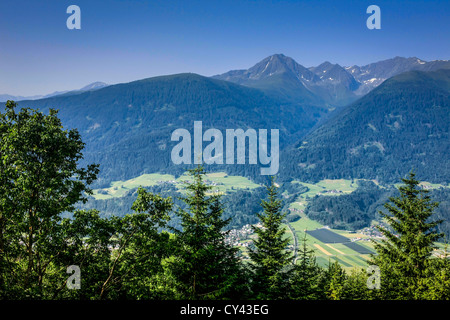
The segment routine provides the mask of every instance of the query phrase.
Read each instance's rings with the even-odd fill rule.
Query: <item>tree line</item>
[[[91,186],[99,172],[98,165],[78,166],[84,145],[77,130],[64,130],[56,110],[50,110],[48,115],[28,108],[17,112],[15,103],[9,100],[0,118],[0,298],[5,299],[79,300],[152,299],[435,299],[450,299],[450,262],[447,256],[434,256],[435,243],[443,236],[435,231],[440,221],[433,221],[433,211],[437,205],[420,186],[413,173],[403,180],[404,185],[399,188],[400,196],[390,198],[385,206],[389,213],[382,214],[390,228],[378,227],[386,237],[375,245],[377,254],[373,255],[369,263],[377,268],[375,274],[369,274],[363,269],[346,272],[336,261],[325,268],[319,267],[305,239],[301,240],[296,261],[289,250],[283,222],[286,216],[273,178],[267,186],[267,198],[261,201],[263,210],[256,215],[261,226],[253,226],[256,236],[248,263],[239,258],[238,249],[227,241],[227,229],[230,219],[223,216],[225,206],[221,196],[213,193],[204,181],[205,169],[200,166],[189,171],[194,180],[185,185],[185,192],[181,199],[186,206],[175,206],[173,198],[139,189],[130,213],[124,216],[103,216],[98,210],[75,210],[74,206],[92,193]],[[180,226],[176,228],[169,224],[172,214],[180,220]],[[378,274],[379,288],[369,284]],[[62,218],[62,212],[73,212],[72,217]]]

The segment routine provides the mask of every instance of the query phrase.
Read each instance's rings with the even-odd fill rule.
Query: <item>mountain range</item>
[[[56,91],[52,93],[45,95],[23,96],[15,96],[7,94],[0,94],[0,101],[5,102],[3,101],[12,100],[16,101],[27,100],[34,100],[48,98],[64,94],[73,94],[88,91],[100,89],[105,87],[109,85],[103,82],[94,82],[92,83],[87,85],[81,88],[76,90]]]
[[[329,110],[324,108],[283,101],[270,96],[257,89],[194,74],[178,74],[176,75],[155,77],[123,84],[112,85],[98,90],[69,95],[68,94],[37,100],[19,102],[19,107],[29,107],[38,108],[44,112],[53,107],[59,109],[59,115],[66,126],[78,129],[86,143],[85,162],[101,163],[101,180],[107,185],[114,180],[121,180],[147,173],[168,171],[183,173],[186,167],[174,165],[170,158],[172,147],[178,143],[171,141],[171,134],[175,129],[184,128],[192,132],[194,121],[202,121],[204,130],[211,128],[222,130],[230,128],[237,129],[258,128],[265,129],[278,128],[280,132],[280,144],[285,146],[295,142],[306,134]],[[223,169],[257,178],[259,174],[259,166],[231,166],[223,165]]]
[[[100,163],[100,173],[98,179],[92,187],[98,190],[117,188],[121,181],[129,181],[146,173],[169,173],[177,178],[194,165],[175,165],[171,160],[171,151],[178,141],[171,141],[171,136],[175,129],[187,129],[193,137],[194,121],[202,121],[204,131],[210,128],[218,129],[223,133],[227,129],[279,129],[280,135],[279,171],[277,175],[284,197],[295,198],[297,193],[306,191],[298,181],[314,183],[328,179],[359,179],[357,191],[340,197],[315,196],[308,200],[304,213],[312,219],[333,227],[353,230],[368,226],[377,216],[378,209],[393,192],[392,186],[411,171],[415,172],[419,180],[448,186],[450,179],[450,74],[449,61],[425,61],[415,58],[395,58],[363,66],[342,67],[328,62],[307,69],[285,55],[272,55],[247,70],[230,71],[222,75],[207,77],[190,73],[161,76],[108,86],[98,85],[41,99],[18,101],[19,107],[31,107],[47,113],[50,108],[57,108],[65,128],[77,128],[86,144],[80,164]],[[259,210],[264,188],[250,190],[237,190],[226,195],[227,216],[233,218],[233,226],[239,228],[246,224],[255,222],[253,214]],[[86,208],[95,208],[106,214],[126,214],[135,199],[135,189],[130,189],[121,197],[101,200],[90,199]],[[262,176],[259,164],[207,165],[206,170],[212,172],[225,172],[230,176],[244,176],[258,183],[267,183],[269,176]],[[441,203],[435,216],[445,221],[439,230],[450,236],[450,204],[448,187],[431,191],[432,198]],[[157,184],[152,190],[176,197],[178,193],[173,185]]]
[[[302,140],[286,149],[280,172],[303,180],[314,181],[339,178],[353,179],[357,178],[374,179],[379,181],[393,183],[412,170],[422,179],[447,184],[450,180],[450,68],[434,71],[409,71],[390,78],[362,98],[337,113],[324,124],[312,132]]]
[[[314,104],[327,104],[333,106],[341,106],[351,103],[372,90],[387,79],[401,73],[414,70],[425,71],[431,71],[441,69],[450,69],[450,60],[437,60],[428,62],[415,57],[406,58],[398,57],[377,62],[362,66],[341,66],[327,61],[315,67],[304,67],[291,58],[281,54],[276,54],[266,58],[247,70],[233,70],[220,75],[213,76],[214,78],[229,81],[251,87],[262,89],[270,94]]]
[[[174,165],[170,159],[171,149],[176,143],[170,140],[172,131],[181,127],[193,132],[193,121],[202,121],[204,129],[213,128],[224,130],[230,128],[280,129],[280,177],[284,180],[301,179],[305,181],[327,178],[357,178],[378,179],[385,182],[398,181],[399,176],[412,169],[417,169],[426,181],[448,182],[450,178],[448,164],[449,82],[450,62],[446,60],[426,62],[417,58],[394,58],[363,66],[344,67],[327,62],[315,67],[306,68],[285,55],[277,54],[268,57],[247,70],[239,70],[212,77],[206,77],[195,74],[182,74],[155,77],[126,83],[75,91],[43,99],[20,101],[18,106],[38,108],[43,111],[52,107],[57,108],[65,126],[78,128],[86,144],[84,163],[101,163],[101,174],[97,185],[108,186],[111,181],[129,179],[145,173],[162,172],[181,174],[188,167]],[[262,179],[258,165],[216,165],[213,169],[250,177],[257,181]]]

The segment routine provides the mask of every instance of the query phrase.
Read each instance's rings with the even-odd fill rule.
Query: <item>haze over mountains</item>
[[[87,85],[77,90],[57,91],[54,92],[50,94],[45,95],[23,96],[15,96],[7,94],[0,94],[0,101],[5,102],[3,101],[12,100],[16,101],[27,100],[34,100],[47,98],[68,93],[78,93],[92,90],[96,90],[107,86],[109,85],[103,82],[94,82],[92,83]]]

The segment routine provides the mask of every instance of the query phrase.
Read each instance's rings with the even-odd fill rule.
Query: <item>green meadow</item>
[[[118,198],[124,196],[129,191],[142,187],[147,187],[157,185],[163,183],[173,183],[177,189],[181,191],[184,187],[184,183],[193,179],[186,173],[176,179],[175,176],[168,174],[163,174],[153,173],[151,174],[146,174],[124,181],[115,181],[111,183],[110,187],[101,189],[95,189],[93,194],[94,198],[99,200],[104,199]],[[223,172],[208,173],[205,178],[208,184],[213,187],[212,192],[224,193],[231,192],[241,189],[248,189],[248,190],[260,187],[261,186],[244,177],[240,176],[230,176]]]

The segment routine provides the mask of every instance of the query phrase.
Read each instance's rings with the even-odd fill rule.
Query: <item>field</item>
[[[292,181],[292,183],[297,183],[302,185],[308,187],[308,191],[300,195],[296,200],[290,207],[299,210],[304,210],[307,205],[307,201],[311,198],[319,194],[324,195],[336,196],[338,195],[350,193],[357,189],[358,185],[357,180],[351,180],[339,179],[335,180],[325,179],[327,180],[322,180],[315,184],[306,183],[298,181]]]
[[[260,187],[260,185],[255,183],[248,179],[244,177],[240,176],[230,176],[223,172],[207,173],[205,179],[206,182],[213,186],[213,192],[224,193],[241,189],[252,189]],[[192,177],[186,174],[181,176],[175,181],[182,182],[176,185],[178,189],[183,189],[183,182],[188,181],[192,181]]]
[[[370,250],[366,247],[360,245],[360,244],[353,242],[347,242],[349,243],[345,243],[344,245],[353,250],[361,254],[368,254],[375,253],[371,250]]]
[[[297,197],[296,201],[290,205],[290,210],[300,215],[300,219],[289,224],[293,229],[298,241],[299,245],[305,240],[309,249],[314,250],[318,264],[325,267],[330,263],[337,261],[346,269],[359,268],[363,268],[367,267],[367,261],[370,253],[375,252],[372,248],[372,244],[367,241],[367,236],[360,234],[343,230],[334,230],[326,228],[319,223],[308,218],[303,212],[307,205],[309,200],[317,195],[337,196],[353,192],[358,186],[358,180],[347,180],[343,179],[333,180],[327,179],[314,184],[306,183],[298,181],[293,181],[308,187],[309,190]]]
[[[326,243],[344,243],[349,241],[349,239],[345,237],[331,231],[325,228],[320,228],[322,229],[318,229],[310,231],[306,231],[308,234],[314,237],[320,241]]]
[[[94,194],[93,195],[95,199],[105,199],[118,198],[123,196],[128,192],[141,186],[146,187],[152,186],[163,183],[169,183],[175,185],[176,188],[181,191],[184,187],[184,182],[192,180],[192,177],[186,174],[176,178],[172,175],[168,174],[144,174],[138,177],[124,181],[114,181],[109,188],[99,189],[94,190]],[[238,176],[228,176],[226,173],[220,172],[206,174],[205,181],[214,188],[211,191],[221,193],[232,192],[239,189],[253,189],[261,186],[244,177]]]

